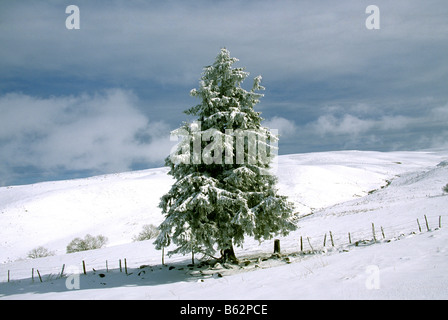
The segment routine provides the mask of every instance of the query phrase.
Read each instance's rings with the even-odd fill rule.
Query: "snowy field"
[[[282,256],[272,257],[273,240],[260,243],[248,238],[243,248],[236,248],[236,253],[241,262],[239,266],[222,265],[204,266],[200,255],[195,255],[195,264],[191,265],[191,256],[165,257],[165,266],[161,262],[161,252],[154,249],[152,241],[133,242],[132,238],[140,232],[145,224],[158,224],[164,220],[158,205],[160,197],[168,191],[173,180],[167,175],[167,168],[152,169],[72,180],[0,188],[0,299],[448,299],[448,194],[441,190],[448,182],[448,151],[418,152],[392,152],[340,151],[279,156],[278,162],[279,192],[288,196],[295,205],[298,229],[286,237],[280,237]],[[66,254],[66,246],[73,239],[87,234],[107,236],[109,243],[102,249]],[[27,259],[27,252],[39,246],[43,246],[56,254],[47,258]],[[87,275],[83,274],[82,260],[85,262]],[[64,265],[64,277],[59,276]],[[123,263],[120,273],[119,260]]]

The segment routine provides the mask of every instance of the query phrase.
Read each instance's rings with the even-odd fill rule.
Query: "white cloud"
[[[15,167],[32,166],[43,172],[59,170],[86,170],[103,173],[129,170],[134,162],[159,163],[168,155],[172,144],[169,140],[169,126],[163,122],[150,122],[136,107],[137,99],[131,92],[118,89],[113,89],[92,95],[53,97],[43,99],[21,94],[8,94],[0,97],[0,139],[1,153],[0,170],[4,176]]]
[[[279,133],[280,137],[289,137],[293,136],[296,132],[296,126],[294,122],[290,120],[280,117],[276,116],[272,118],[263,122],[263,126],[265,126],[271,129],[277,129]]]
[[[311,124],[312,129],[321,135],[334,134],[338,134],[357,135],[364,132],[368,131],[375,123],[371,120],[361,119],[355,116],[349,114],[345,114],[344,116],[339,118],[333,115],[329,114],[319,117],[315,122]]]
[[[393,1],[379,0],[376,4],[381,10],[381,29],[374,32],[364,28],[366,3],[352,0],[336,5],[332,1],[310,2],[287,0],[278,2],[266,1],[222,1],[214,2],[198,1],[193,4],[182,1],[114,1],[106,3],[80,0],[76,3],[81,11],[81,30],[65,29],[65,6],[54,0],[36,2],[0,1],[0,44],[0,93],[23,90],[30,95],[14,94],[0,96],[0,175],[9,167],[35,165],[50,170],[61,167],[120,170],[134,163],[164,158],[169,140],[157,133],[168,129],[165,122],[150,122],[137,108],[136,97],[129,92],[117,90],[99,94],[55,97],[43,99],[33,96],[34,92],[44,95],[88,91],[109,87],[133,88],[150,105],[157,103],[157,119],[170,119],[175,108],[191,101],[186,99],[179,103],[178,92],[188,92],[197,82],[203,66],[212,63],[220,47],[225,46],[252,75],[262,74],[267,88],[266,99],[271,99],[269,106],[276,105],[276,117],[266,120],[269,126],[280,130],[283,146],[295,152],[335,148],[342,146],[372,148],[398,145],[403,148],[422,146],[437,140],[437,131],[442,132],[448,118],[446,106],[434,109],[435,102],[446,101],[447,67],[445,54],[448,41],[442,0],[425,2],[402,0]],[[430,106],[416,101],[429,95],[435,97]]]
[[[361,105],[349,105],[345,106],[337,105],[328,106],[323,108],[327,113],[308,123],[298,127],[299,136],[305,137],[314,143],[318,142],[323,145],[338,148],[384,150],[411,150],[446,147],[448,140],[446,126],[448,122],[448,105],[426,105],[411,112],[400,114],[394,114],[395,110],[391,111],[386,108],[381,108],[366,103]]]

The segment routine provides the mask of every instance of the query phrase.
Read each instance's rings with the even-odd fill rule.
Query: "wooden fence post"
[[[65,266],[65,264],[63,264],[62,269],[60,275],[61,279],[63,277]]]
[[[308,238],[307,236],[307,240],[309,244],[309,245],[311,248],[312,252],[314,252],[314,250],[310,242],[309,236]]]
[[[39,271],[40,270],[36,269],[37,272],[41,283],[42,282],[43,282]]]
[[[86,271],[85,262],[86,261],[82,260],[83,270],[84,275],[86,275]]]
[[[280,254],[280,241],[279,239],[275,239],[274,242],[274,254]]]

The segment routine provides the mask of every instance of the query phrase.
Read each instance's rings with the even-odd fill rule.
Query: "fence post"
[[[275,239],[274,242],[274,254],[280,254],[280,241],[279,239]]]
[[[37,272],[41,283],[42,282],[43,282],[39,271],[40,270],[36,269]]]
[[[309,245],[311,248],[312,252],[314,252],[314,250],[310,242],[309,236],[308,238],[307,236],[307,240],[309,244]]]
[[[60,276],[62,279],[64,271],[65,267],[65,264],[63,264]]]
[[[82,260],[83,270],[84,275],[86,275],[86,271],[85,262],[86,261]]]
[[[333,232],[329,231],[330,235],[330,239],[333,247],[334,247],[334,243],[332,233]]]

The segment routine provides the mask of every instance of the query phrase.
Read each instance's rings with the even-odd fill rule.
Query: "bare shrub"
[[[137,236],[133,237],[133,241],[140,241],[152,239],[157,237],[159,233],[159,231],[158,229],[155,225],[151,224],[147,224],[143,226],[143,229]]]
[[[56,254],[52,251],[50,251],[46,248],[42,246],[40,246],[38,247],[33,249],[28,252],[27,257],[33,259],[50,256],[52,256]]]
[[[84,239],[78,238],[73,239],[69,244],[68,244],[66,249],[67,253],[71,253],[75,252],[84,251],[95,249],[98,249],[102,247],[106,244],[108,240],[105,236],[101,235],[95,236],[97,237],[92,236],[89,234],[87,234]]]

